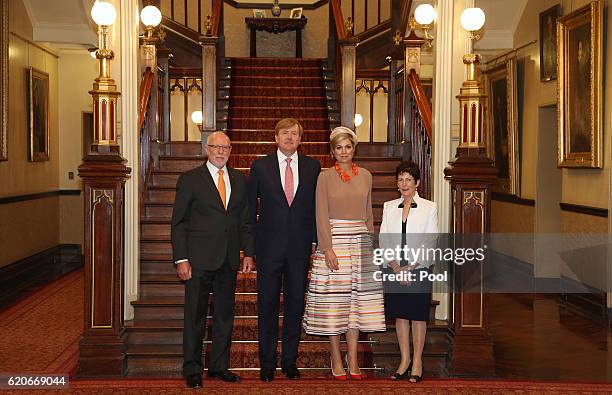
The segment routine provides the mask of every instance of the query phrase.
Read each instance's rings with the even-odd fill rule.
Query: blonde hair
[[[299,133],[301,137],[303,133],[303,128],[299,121],[293,118],[284,118],[280,120],[279,120],[275,126],[275,135],[279,135],[277,134],[281,131],[279,130],[290,128],[294,126],[294,125],[298,125]]]
[[[337,144],[342,140],[347,139],[352,143],[353,147],[357,146],[358,142],[356,134],[352,130],[344,126],[340,126],[333,129],[330,135],[330,146],[332,151]]]

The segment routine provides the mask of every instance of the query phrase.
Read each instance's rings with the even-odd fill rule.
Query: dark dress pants
[[[291,259],[287,258],[281,261],[259,261],[257,266],[258,302],[259,356],[261,368],[275,369],[277,365],[277,352],[279,321],[280,295],[281,285],[283,289],[284,309],[284,314],[282,333],[282,348],[281,367],[286,367],[296,364],[303,314],[309,259]]]
[[[203,341],[208,311],[209,293],[213,292],[212,350],[209,362],[209,370],[218,371],[228,368],[229,355],[234,318],[234,313],[236,278],[236,271],[232,269],[226,260],[219,269],[213,271],[205,270],[192,270],[192,278],[185,282],[185,298],[183,344],[184,359],[183,368],[183,375],[202,374],[203,368],[202,355]]]

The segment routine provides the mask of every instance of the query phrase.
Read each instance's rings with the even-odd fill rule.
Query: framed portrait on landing
[[[300,19],[302,16],[303,11],[303,7],[299,7],[297,8],[293,8],[290,13],[290,18],[293,19]]]
[[[558,17],[561,15],[561,7],[559,4],[541,13],[540,14],[539,30],[540,32],[540,78],[542,82],[552,81],[557,79],[557,32],[556,25]]]
[[[26,69],[26,78],[27,86],[26,95],[28,147],[28,157],[30,161],[45,161],[49,160],[49,116],[48,112],[49,106],[49,74],[30,67]]]
[[[517,77],[516,57],[508,59],[502,64],[486,71],[484,76],[486,91],[488,97],[487,108],[487,131],[486,135],[488,155],[494,162],[497,169],[498,183],[493,186],[493,191],[511,195],[520,196],[520,163],[518,122]]]
[[[559,53],[558,60],[558,167],[601,168],[603,164],[602,157],[602,38],[603,1],[593,1],[588,5],[560,18],[557,26],[558,48]]]

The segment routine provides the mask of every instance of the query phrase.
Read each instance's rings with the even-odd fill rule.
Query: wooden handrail
[[[412,4],[412,0],[407,0],[403,3],[404,7],[403,6],[401,10],[400,13],[400,31],[402,32],[406,32],[408,27],[410,17],[410,13]]]
[[[411,69],[408,76],[408,80],[416,102],[419,113],[421,116],[429,141],[433,141],[432,136],[432,114],[430,105],[428,101],[423,87],[421,83],[418,75],[414,69]]]
[[[373,69],[356,69],[356,79],[372,79],[383,80],[387,81],[390,79],[389,70]]]
[[[221,12],[223,5],[223,0],[212,0],[212,8],[211,25],[212,23],[211,33],[213,37],[217,37],[220,29],[221,17]]]
[[[342,40],[342,39],[346,38],[346,31],[344,19],[341,7],[340,0],[331,0],[331,4],[334,20],[335,27],[338,40]]]
[[[387,19],[389,20],[384,21],[379,24],[360,33],[354,36],[359,40],[360,44],[390,29],[391,25],[391,19]]]
[[[143,78],[140,85],[139,93],[139,106],[138,131],[142,131],[146,113],[147,111],[153,79],[154,73],[152,72],[150,67],[147,67],[143,75]]]

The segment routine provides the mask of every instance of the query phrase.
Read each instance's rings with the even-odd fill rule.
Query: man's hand
[[[255,265],[254,261],[252,257],[246,257],[246,255],[243,259],[242,270],[243,273],[251,273],[255,267]]]
[[[184,281],[191,279],[192,275],[192,269],[190,263],[187,261],[183,261],[185,262],[181,262],[176,265],[177,274],[180,279]]]
[[[332,249],[330,249],[324,253],[325,255],[325,259],[327,267],[332,271],[336,271],[339,270],[339,267],[336,254],[335,253]]]

